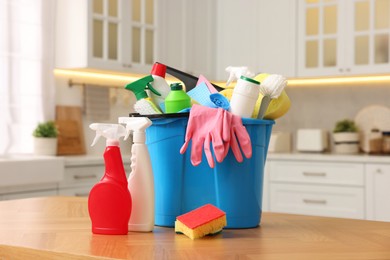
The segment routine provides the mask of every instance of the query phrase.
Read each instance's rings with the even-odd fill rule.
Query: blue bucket
[[[249,160],[245,158],[241,164],[237,162],[231,150],[222,163],[217,163],[214,169],[210,168],[203,153],[202,163],[196,167],[191,164],[190,157],[190,144],[185,154],[181,155],[179,151],[184,141],[188,117],[180,117],[178,118],[151,118],[153,124],[146,130],[146,142],[150,154],[154,176],[155,194],[155,225],[173,227],[176,217],[208,203],[215,205],[226,213],[227,221],[227,228],[252,228],[260,225],[262,209],[263,174],[270,136],[274,121],[269,120],[243,119],[243,123],[249,133],[252,144],[252,156]]]

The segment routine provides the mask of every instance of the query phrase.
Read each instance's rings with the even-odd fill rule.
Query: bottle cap
[[[181,83],[172,83],[170,86],[171,90],[182,90],[183,89],[183,85],[182,87]]]
[[[152,68],[151,74],[157,76],[161,76],[159,77],[165,78],[166,70],[166,66],[163,64],[157,62],[155,63],[154,64]]]
[[[258,85],[261,83],[251,78],[243,76],[241,76],[240,79],[253,83]]]

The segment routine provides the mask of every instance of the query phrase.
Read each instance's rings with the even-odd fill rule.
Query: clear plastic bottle
[[[183,89],[182,85],[179,83],[174,83],[170,85],[171,90],[165,100],[165,112],[168,113],[176,113],[186,108],[192,107],[191,106],[191,99],[188,95]]]
[[[233,91],[232,97],[230,103],[230,111],[234,114],[242,117],[249,118],[251,117],[257,100],[260,92],[260,88],[259,87],[260,83],[252,78],[248,78],[244,76],[241,76],[236,85]]]

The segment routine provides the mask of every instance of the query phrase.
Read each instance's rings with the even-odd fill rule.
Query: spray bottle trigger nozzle
[[[91,147],[95,145],[101,136],[99,133],[96,133],[95,138],[94,138],[92,143],[91,146]]]
[[[161,93],[160,93],[155,89],[153,87],[150,81],[148,84],[147,82],[147,87],[144,89],[148,89],[156,95],[159,96],[161,96]]]
[[[125,138],[124,136],[124,140],[127,140],[129,137],[131,133],[131,130],[129,129],[127,129],[127,132]]]

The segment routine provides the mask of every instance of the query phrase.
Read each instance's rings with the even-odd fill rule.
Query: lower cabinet
[[[95,184],[102,178],[104,171],[104,163],[96,165],[85,165],[69,166],[65,166],[64,177],[63,181],[59,183],[58,190],[58,194],[62,196],[81,196],[85,197],[88,196],[90,191],[94,184]]]
[[[56,196],[58,191],[57,188],[57,183],[43,183],[41,184],[19,185],[15,186],[1,187],[0,192],[0,200],[7,200],[20,199],[38,197]]]
[[[73,164],[69,165],[65,164],[65,168],[63,181],[59,183],[58,188],[58,195],[63,196],[70,196],[87,197],[90,191],[94,185],[100,181],[104,174],[105,166],[102,159],[97,162],[91,163],[89,162]],[[130,172],[130,160],[124,160],[124,165],[127,176]]]
[[[269,190],[268,198],[269,206],[269,211],[273,212],[288,213],[346,218],[365,219],[365,196],[364,163],[346,163],[303,161],[292,161],[272,160],[267,162],[267,170]]]
[[[41,197],[56,196],[57,194],[57,189],[51,189],[47,190],[31,191],[27,192],[9,193],[8,194],[0,195],[1,200],[6,200],[21,199],[26,198]]]
[[[390,204],[389,200],[390,196],[390,164],[366,164],[366,190],[367,212],[367,219],[371,220],[384,221],[390,221]]]
[[[364,219],[364,192],[362,188],[358,187],[343,187],[320,185],[310,185],[288,184],[273,183],[270,185],[271,199],[271,211],[276,212],[281,212],[311,215],[349,218]]]

